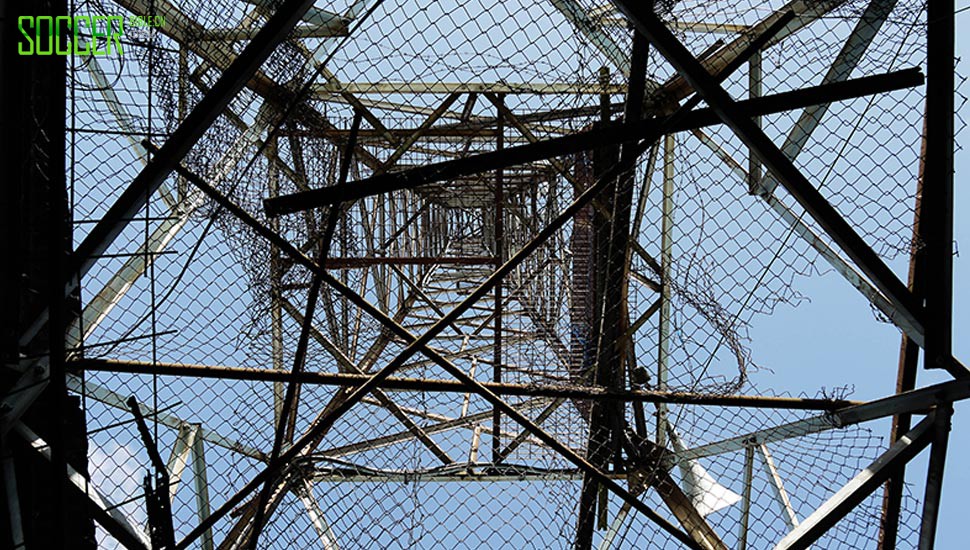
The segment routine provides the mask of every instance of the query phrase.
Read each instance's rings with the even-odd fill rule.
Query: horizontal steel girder
[[[483,382],[484,386],[501,395],[506,395],[641,402],[670,403],[689,405],[768,408],[833,411],[864,403],[856,401],[752,396],[724,396],[639,390],[613,390],[596,386],[546,386],[531,384],[499,383]],[[237,367],[174,364],[96,359],[84,359],[70,363],[83,370],[223,379],[262,382],[287,381],[291,375],[288,371]],[[440,392],[447,393],[468,393],[468,386],[454,380],[389,377],[380,383],[379,387],[391,390]],[[316,372],[300,372],[295,378],[299,383],[349,387],[360,385],[371,377],[365,374],[355,374]]]

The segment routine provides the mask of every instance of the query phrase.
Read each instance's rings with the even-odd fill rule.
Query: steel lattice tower
[[[955,90],[953,2],[880,0],[705,1],[291,0],[77,0],[4,5],[4,127],[11,181],[6,197],[11,269],[6,300],[3,438],[7,523],[0,533],[16,547],[241,548],[539,547],[612,548],[933,548],[953,402],[970,397],[969,372],[951,353]],[[750,336],[752,321],[803,301],[800,282],[829,271],[901,334],[896,393],[868,402],[813,386],[814,398],[779,395],[753,382],[755,351],[774,345]],[[907,492],[905,466],[926,448],[930,465],[921,496]],[[49,38],[73,54],[34,59],[11,53],[25,38],[40,50]],[[919,362],[952,374],[951,382],[917,387]],[[11,26],[23,16],[35,16],[36,35]],[[53,31],[40,16],[62,17],[69,32]]]

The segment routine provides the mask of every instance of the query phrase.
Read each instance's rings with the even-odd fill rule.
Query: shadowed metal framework
[[[126,29],[120,56],[67,58],[66,164],[73,251],[55,278],[56,299],[26,311],[2,411],[3,434],[65,470],[66,490],[82,497],[98,526],[96,543],[134,548],[572,547],[577,548],[933,548],[953,401],[970,398],[970,371],[951,353],[954,111],[954,4],[932,0],[651,1],[209,0],[87,0],[65,5],[70,15],[150,15],[158,26]],[[798,282],[830,270],[872,307],[873,322],[890,323],[902,333],[896,392],[871,402],[809,387],[815,398],[777,395],[752,383],[755,351],[776,344],[748,338],[750,320],[803,301]],[[87,463],[73,464],[24,417],[48,388],[80,399],[86,420]],[[24,546],[21,503],[6,451],[4,476],[12,542]],[[908,493],[906,465],[928,447],[929,465],[922,496]],[[952,374],[953,381],[917,388],[919,361]],[[56,304],[81,296],[74,313]],[[26,352],[50,337],[48,353]],[[887,443],[872,433],[892,424]]]

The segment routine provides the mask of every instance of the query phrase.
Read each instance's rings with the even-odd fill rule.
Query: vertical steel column
[[[279,248],[271,244],[270,249],[270,290],[271,342],[272,364],[274,369],[283,371],[283,351],[282,306],[281,302],[282,294],[281,282],[282,274]],[[269,159],[268,166],[268,191],[271,198],[279,195],[279,172],[278,167],[272,159],[278,155],[278,142],[276,137],[272,136],[266,145]],[[283,382],[273,382],[274,426],[279,424],[282,412],[285,387]],[[279,232],[279,218],[270,218],[267,223],[274,232]]]
[[[929,368],[943,368],[951,357],[952,300],[953,183],[954,123],[954,0],[928,0],[927,12],[926,157],[925,179],[922,198],[924,211],[928,213],[924,220],[926,232],[927,272],[933,274],[934,284],[927,285],[925,298],[926,350],[924,367]]]
[[[195,479],[196,499],[197,517],[200,523],[206,520],[210,513],[210,507],[206,466],[204,451],[204,440],[200,423],[195,425],[197,435],[192,446],[192,466]],[[201,534],[201,550],[213,550],[214,546],[211,528]]]
[[[2,468],[2,475],[6,504],[6,511],[8,515],[10,542],[12,550],[25,550],[26,548],[19,494],[16,477],[15,460],[8,444],[4,443],[0,449],[0,468]]]
[[[46,295],[49,314],[47,332],[48,346],[49,408],[41,414],[49,416],[52,476],[52,517],[55,530],[51,539],[56,549],[67,548],[74,543],[68,535],[68,510],[78,510],[68,503],[68,436],[66,427],[68,415],[65,362],[67,328],[69,321],[67,304],[73,292],[66,296],[64,290],[72,274],[68,272],[67,257],[72,247],[70,215],[70,208],[67,201],[67,184],[65,172],[60,169],[65,159],[66,141],[64,115],[67,111],[66,98],[66,61],[62,58],[45,62],[43,106],[33,111],[45,119],[38,123],[37,130],[50,132],[45,140],[32,136],[51,156],[47,168],[51,170],[46,180],[47,204],[49,220],[40,231],[41,239],[46,237],[45,248],[48,273]],[[47,8],[54,15],[68,13],[65,0],[51,0]],[[68,41],[65,35],[57,38],[62,45]]]
[[[762,80],[762,54],[760,50],[753,54],[749,61],[748,86],[749,98],[754,99],[761,97],[763,93]],[[749,194],[758,194],[761,189],[761,163],[754,151],[749,149],[748,154],[748,180]],[[762,128],[762,119],[759,115],[751,119],[759,129]]]
[[[657,391],[667,392],[671,305],[670,275],[672,259],[674,217],[674,175],[675,143],[674,134],[667,134],[664,139],[663,193],[662,204],[661,251],[661,301],[658,352]],[[656,435],[655,440],[658,446],[663,447],[666,441],[667,405],[659,402],[657,409]]]
[[[952,404],[948,403],[937,408],[933,429],[933,438],[930,454],[924,500],[920,533],[919,550],[934,550],[938,516],[943,480],[948,438],[951,427],[951,419],[953,411]]]
[[[609,294],[610,236],[616,189],[614,179],[593,200],[589,266],[590,270],[589,281],[592,308],[588,334],[584,343],[580,375],[585,379],[592,379],[595,384],[605,384],[609,377],[607,372],[610,367],[602,355],[604,347],[610,347],[614,344],[604,332],[604,315]],[[588,418],[589,432],[587,439],[586,459],[596,467],[605,470],[610,458],[608,450],[609,427],[608,410],[602,403],[595,402],[580,410]],[[600,486],[591,475],[584,475],[580,495],[574,549],[583,550],[591,548]],[[600,180],[618,161],[618,149],[614,144],[594,149],[592,156],[593,180]],[[604,129],[610,128],[611,107],[609,94],[600,94],[600,120],[594,127]],[[604,86],[609,83],[609,72],[601,68],[600,81]]]
[[[927,7],[927,70],[926,101],[920,173],[917,183],[914,228],[914,244],[910,264],[909,283],[914,295],[925,302],[925,341],[924,368],[940,368],[946,365],[951,355],[952,319],[953,166],[954,66],[954,2],[950,0],[929,0]],[[942,441],[935,440],[932,448],[920,540],[920,548],[932,548],[934,544],[938,503],[947,438],[944,433]],[[902,468],[888,483],[884,503],[880,550],[894,550],[897,538],[904,472]],[[918,349],[904,334],[901,346],[897,391],[905,391],[915,386]],[[906,431],[910,423],[910,415],[898,415],[893,418],[893,438]],[[948,429],[952,407],[943,416]],[[933,284],[925,284],[924,280],[929,273],[933,273]]]
[[[496,270],[504,263],[504,170],[500,167],[495,174],[494,250]],[[502,381],[502,342],[503,320],[503,285],[501,281],[494,286],[494,330],[493,366],[492,381],[498,383]],[[493,407],[492,430],[492,462],[497,464],[501,459],[501,415],[497,407]],[[500,151],[504,148],[504,119],[503,114],[504,94],[499,94],[496,99],[498,103],[496,116],[497,126],[496,149]]]
[[[745,450],[744,475],[744,483],[742,499],[742,504],[738,548],[738,550],[747,550],[748,531],[749,523],[753,475],[754,449],[753,445],[746,445]]]

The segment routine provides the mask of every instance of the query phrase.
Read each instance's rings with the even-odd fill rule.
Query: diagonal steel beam
[[[213,87],[193,109],[166,142],[159,154],[136,177],[74,252],[68,271],[70,275],[65,288],[65,296],[71,292],[94,263],[153,193],[158,189],[171,171],[222,112],[231,100],[255,73],[280,41],[290,32],[308,7],[312,4],[312,0],[288,0],[281,5],[239,55],[227,67]],[[48,320],[46,310],[31,313],[33,320],[21,338],[22,343],[30,342]],[[135,13],[148,13],[147,9]],[[138,2],[129,2],[129,7]]]
[[[903,315],[911,318],[912,324],[922,326],[924,311],[906,287],[895,274],[767,136],[763,132],[704,68],[653,13],[643,5],[629,0],[612,0],[634,24],[638,31],[644,34],[698,92],[718,115],[757,156],[771,173],[874,283]]]
[[[74,375],[68,373],[67,380],[67,386],[70,391],[115,408],[127,410],[124,397],[117,393]],[[197,440],[205,440],[212,444],[260,462],[265,462],[267,458],[265,453],[222,435],[214,431],[200,426],[197,436]],[[157,422],[175,430],[179,429],[186,421],[170,414],[157,411],[140,402],[140,406],[147,416],[152,416]]]
[[[384,172],[392,168],[409,149],[450,107],[461,95],[458,93],[451,93],[406,139],[402,141],[377,171],[379,173]],[[344,186],[345,181],[337,183]]]
[[[562,13],[578,31],[586,37],[624,76],[628,76],[630,72],[630,56],[613,40],[612,36],[603,30],[598,19],[591,16],[577,0],[550,0],[554,7]]]
[[[822,85],[847,80],[860,61],[871,42],[889,16],[898,0],[871,0],[846,42],[822,80]],[[831,104],[823,103],[805,109],[787,137],[782,150],[788,158],[793,160],[799,155],[814,131],[820,124]],[[776,179],[769,175],[760,182],[759,194],[767,195],[773,193],[778,183]]]
[[[905,435],[886,452],[851,480],[804,521],[781,540],[774,549],[779,550],[806,549],[823,534],[882,484],[899,466],[908,462],[933,440],[933,429],[936,413],[929,415],[912,430]]]
[[[359,441],[338,447],[333,447],[313,454],[336,458],[356,453],[382,448],[415,439],[414,433],[410,431],[401,431],[396,433],[378,437],[369,440]],[[430,435],[467,427],[492,418],[492,410],[486,411],[460,417],[439,419],[436,423],[425,426],[424,430]],[[549,401],[545,398],[535,398],[518,404],[519,410],[529,410],[540,407]]]
[[[435,455],[446,465],[454,462],[450,457],[427,433],[421,426],[412,421],[402,408],[398,405],[382,390],[375,390],[373,394],[382,407],[386,409],[403,423],[405,427]],[[327,342],[332,349],[332,353],[339,354],[340,359],[338,361],[344,371],[348,371],[361,378],[361,381],[366,380],[365,371],[351,361],[337,348],[315,327],[311,323],[310,335],[319,343]],[[289,301],[284,301],[288,311],[295,321],[302,324],[306,322],[305,317],[293,308]],[[295,374],[293,379],[303,384],[306,379],[300,375],[310,374],[302,372]]]
[[[409,417],[404,409],[391,400],[387,394],[380,390],[374,390],[378,402],[403,424],[410,439],[418,440],[446,465],[453,462],[449,455],[430,437],[428,432]],[[311,336],[331,352],[342,369],[352,372],[365,379],[364,373],[371,363],[375,361],[383,348],[390,340],[386,337],[381,337],[369,351],[359,366],[354,364],[315,327],[311,326]],[[258,524],[253,520],[258,502],[256,498],[247,503],[242,517],[226,539],[245,541],[251,535],[253,527]],[[286,480],[278,480],[278,484],[272,492],[266,505],[267,513],[276,509],[285,493]],[[297,323],[304,324],[306,318],[288,301],[284,299],[283,305]],[[323,410],[325,412],[340,403],[347,395],[345,391],[337,394]],[[304,384],[306,373],[301,371],[295,378],[289,373],[281,380],[294,380]],[[323,439],[323,434],[318,434],[307,447],[312,450]],[[409,297],[397,315],[402,319],[413,297]]]
[[[149,196],[153,194],[165,179],[258,69],[276,47],[294,27],[309,7],[313,4],[313,0],[284,0],[263,27],[225,71],[211,89],[191,111],[160,149],[153,159],[139,174],[105,214],[75,251],[71,272],[83,276],[92,266],[98,255],[102,254],[110,243],[124,228],[125,220],[136,215]]]
[[[118,96],[115,92],[113,83],[101,67],[96,56],[90,56],[86,62],[87,69],[105,104],[114,117],[125,138],[133,150],[134,154],[143,166],[147,164],[149,159],[147,150],[137,140],[138,131],[134,128],[136,119],[128,110],[127,106]],[[164,183],[159,186],[159,194],[170,210],[175,210],[179,202]]]
[[[947,403],[970,399],[970,381],[963,379],[938,384],[889,396],[864,403],[847,407],[822,415],[816,416],[699,446],[674,454],[673,462],[696,459],[741,450],[753,444],[773,442],[839,428],[898,414],[911,414],[920,413]]]
[[[90,299],[84,308],[82,316],[73,320],[69,334],[78,333],[84,338],[92,334],[135,283],[155,261],[155,253],[161,252],[189,221],[191,216],[201,204],[199,194],[186,195],[178,201],[171,197],[163,185],[158,188],[162,198],[169,207],[169,214],[153,231],[146,240],[94,297]],[[222,182],[242,159],[244,154],[250,147],[261,145],[259,137],[269,124],[269,114],[264,104],[251,127],[242,123],[242,133],[216,163],[213,180],[217,184]],[[138,142],[133,142],[141,158],[146,158],[150,149]],[[132,117],[120,110],[116,118],[126,120]],[[105,86],[110,86],[103,76],[96,82],[103,82]],[[146,250],[154,254],[145,254]],[[98,72],[92,69],[93,75]],[[83,326],[83,334],[79,331]]]
[[[763,466],[769,479],[776,503],[779,505],[781,515],[790,529],[794,529],[800,524],[784,485],[783,479],[778,471],[775,461],[766,443],[761,443],[758,445]]]
[[[311,481],[303,477],[295,489],[298,497],[303,504],[324,550],[339,550],[340,547],[332,528],[325,519],[323,511],[313,492],[313,487]]]
[[[169,477],[169,500],[175,502],[175,496],[181,483],[181,477],[188,463],[188,458],[198,434],[199,430],[198,426],[189,423],[185,423],[178,428],[178,433],[166,466]]]

